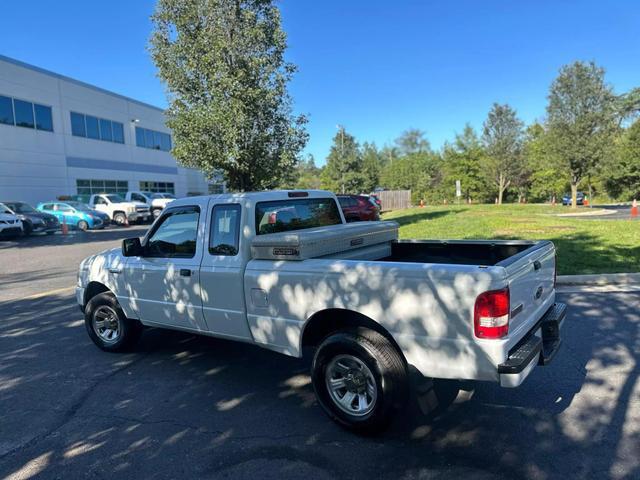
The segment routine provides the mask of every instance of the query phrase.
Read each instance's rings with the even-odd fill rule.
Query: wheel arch
[[[98,294],[111,291],[107,286],[100,282],[96,281],[92,281],[85,287],[84,298],[84,306],[86,306],[89,301]]]
[[[389,331],[376,321],[361,313],[347,309],[333,308],[329,308],[314,313],[305,323],[300,340],[300,353],[303,347],[314,347],[319,345],[325,337],[333,333],[348,328],[356,328],[360,327],[369,329],[377,332],[387,339],[399,353],[406,367],[408,363],[400,347]]]

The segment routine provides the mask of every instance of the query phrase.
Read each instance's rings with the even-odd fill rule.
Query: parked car
[[[23,233],[22,222],[14,212],[2,203],[0,203],[0,236],[11,237],[19,236]]]
[[[99,215],[84,204],[80,202],[69,201],[65,202],[57,201],[53,202],[38,203],[37,210],[53,215],[58,219],[59,223],[65,223],[71,228],[76,228],[82,231],[86,231],[90,229],[100,229],[104,228],[105,224]]]
[[[30,205],[24,202],[14,201],[4,201],[3,204],[14,212],[18,218],[22,221],[22,230],[25,235],[29,235],[33,233],[45,233],[51,235],[60,229],[60,224],[55,216],[35,209]]]
[[[376,195],[374,194],[370,194],[372,195],[368,195],[369,200],[373,202],[378,208],[380,211],[382,206],[380,198]]]
[[[124,200],[119,194],[92,194],[88,203],[91,208],[102,212],[108,215],[109,219],[119,225],[123,225],[127,222],[148,221],[151,215],[149,206],[142,202],[128,201]]]
[[[380,210],[375,204],[370,201],[368,196],[362,195],[338,195],[337,197],[347,222],[362,221],[376,221],[380,219]]]
[[[165,209],[143,238],[128,238],[118,247],[86,258],[79,266],[76,299],[83,311],[87,333],[98,347],[107,351],[125,351],[136,343],[146,325],[251,343],[289,356],[302,357],[303,346],[314,352],[310,378],[320,405],[336,422],[360,432],[383,428],[405,402],[410,375],[418,380],[422,373],[429,404],[453,401],[459,380],[496,382],[503,387],[518,387],[537,366],[548,364],[558,350],[566,306],[555,301],[555,247],[551,241],[472,240],[432,241],[398,241],[397,222],[367,222],[347,224],[334,195],[323,191],[273,191],[192,197],[177,200]]]
[[[139,202],[149,206],[153,218],[157,218],[162,210],[171,202],[177,198],[173,195],[168,193],[156,193],[141,191],[128,191],[125,196],[125,201]]]
[[[568,193],[563,195],[562,202],[563,205],[567,206],[572,204],[572,197],[571,193]],[[584,203],[585,196],[583,192],[577,192],[576,198],[577,204],[578,205],[583,205]]]

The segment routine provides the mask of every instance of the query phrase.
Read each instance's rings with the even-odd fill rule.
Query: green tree
[[[592,174],[611,151],[617,126],[618,112],[616,98],[610,86],[604,82],[605,70],[592,63],[578,62],[562,67],[558,76],[552,83],[548,97],[547,116],[547,130],[549,134],[549,143],[551,150],[562,162],[569,173],[573,209],[577,206],[576,196],[579,184],[585,178]]]
[[[381,185],[387,189],[398,190],[411,190],[413,204],[417,204],[420,200],[431,201],[438,201],[441,197],[441,193],[439,189],[443,176],[443,169],[442,160],[439,155],[429,152],[427,153],[416,153],[404,156],[389,163],[384,167],[381,177]]]
[[[524,148],[524,156],[527,168],[531,172],[529,190],[529,195],[532,201],[548,201],[554,197],[559,201],[568,183],[568,174],[566,168],[562,167],[561,163],[558,159],[550,150],[547,134],[540,123],[536,122],[527,128],[525,137]]]
[[[428,141],[425,137],[425,133],[419,129],[411,128],[402,133],[395,141],[396,146],[399,156],[404,156],[414,154],[427,153],[432,150]]]
[[[607,191],[611,196],[624,200],[640,199],[640,120],[636,120],[624,133],[617,143],[612,160],[606,167],[608,174],[604,183]]]
[[[359,193],[363,190],[366,180],[363,170],[362,153],[360,148],[354,136],[346,132],[342,126],[334,137],[330,152],[324,169],[321,178],[321,184],[323,188],[339,193]]]
[[[498,197],[498,203],[502,204],[504,193],[507,188],[523,174],[524,163],[522,154],[523,134],[523,122],[516,116],[516,111],[507,104],[501,105],[494,103],[483,125],[483,140],[487,151],[487,155],[484,167],[489,179],[497,187]]]
[[[444,193],[446,198],[452,198],[455,191],[455,181],[460,180],[463,198],[468,202],[473,201],[485,200],[488,198],[486,184],[482,169],[483,164],[486,160],[486,153],[482,144],[475,131],[470,125],[466,124],[462,134],[456,134],[453,143],[446,143],[443,149],[443,156],[445,175]]]
[[[380,183],[380,176],[382,165],[381,156],[374,143],[364,142],[362,149],[362,171],[364,178],[364,182],[362,188],[362,192],[368,193],[373,191]]]
[[[270,188],[282,183],[291,173],[308,138],[304,126],[307,119],[303,116],[293,117],[287,85],[296,69],[294,65],[285,61],[286,36],[281,27],[280,13],[271,0],[159,0],[152,18],[154,29],[150,41],[150,50],[161,80],[166,84],[169,94],[169,107],[167,111],[167,124],[173,131],[174,143],[173,154],[182,165],[199,168],[210,177],[215,170],[223,172],[230,189],[245,190]]]

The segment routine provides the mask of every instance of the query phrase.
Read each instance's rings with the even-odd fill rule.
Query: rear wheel
[[[89,228],[89,226],[87,222],[83,220],[80,220],[77,225],[77,228],[82,231],[84,232],[88,230]]]
[[[406,401],[408,386],[406,368],[400,353],[385,337],[376,332],[365,329],[357,329],[338,332],[327,337],[317,349],[313,362],[311,376],[316,395],[321,406],[333,420],[345,427],[363,433],[371,433],[382,429],[387,426],[396,412]]]
[[[88,333],[93,342],[102,350],[114,352],[126,350],[133,346],[139,339],[142,331],[142,326],[139,321],[127,318],[117,301],[116,297],[110,292],[103,292],[92,298],[87,304],[85,311],[85,325]]]

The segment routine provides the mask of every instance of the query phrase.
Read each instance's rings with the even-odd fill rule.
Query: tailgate
[[[516,341],[524,335],[546,311],[555,298],[554,284],[555,280],[555,247],[551,241],[542,241],[534,244],[529,248],[497,264],[505,268],[510,292],[510,299],[511,311],[509,325],[509,337]]]

